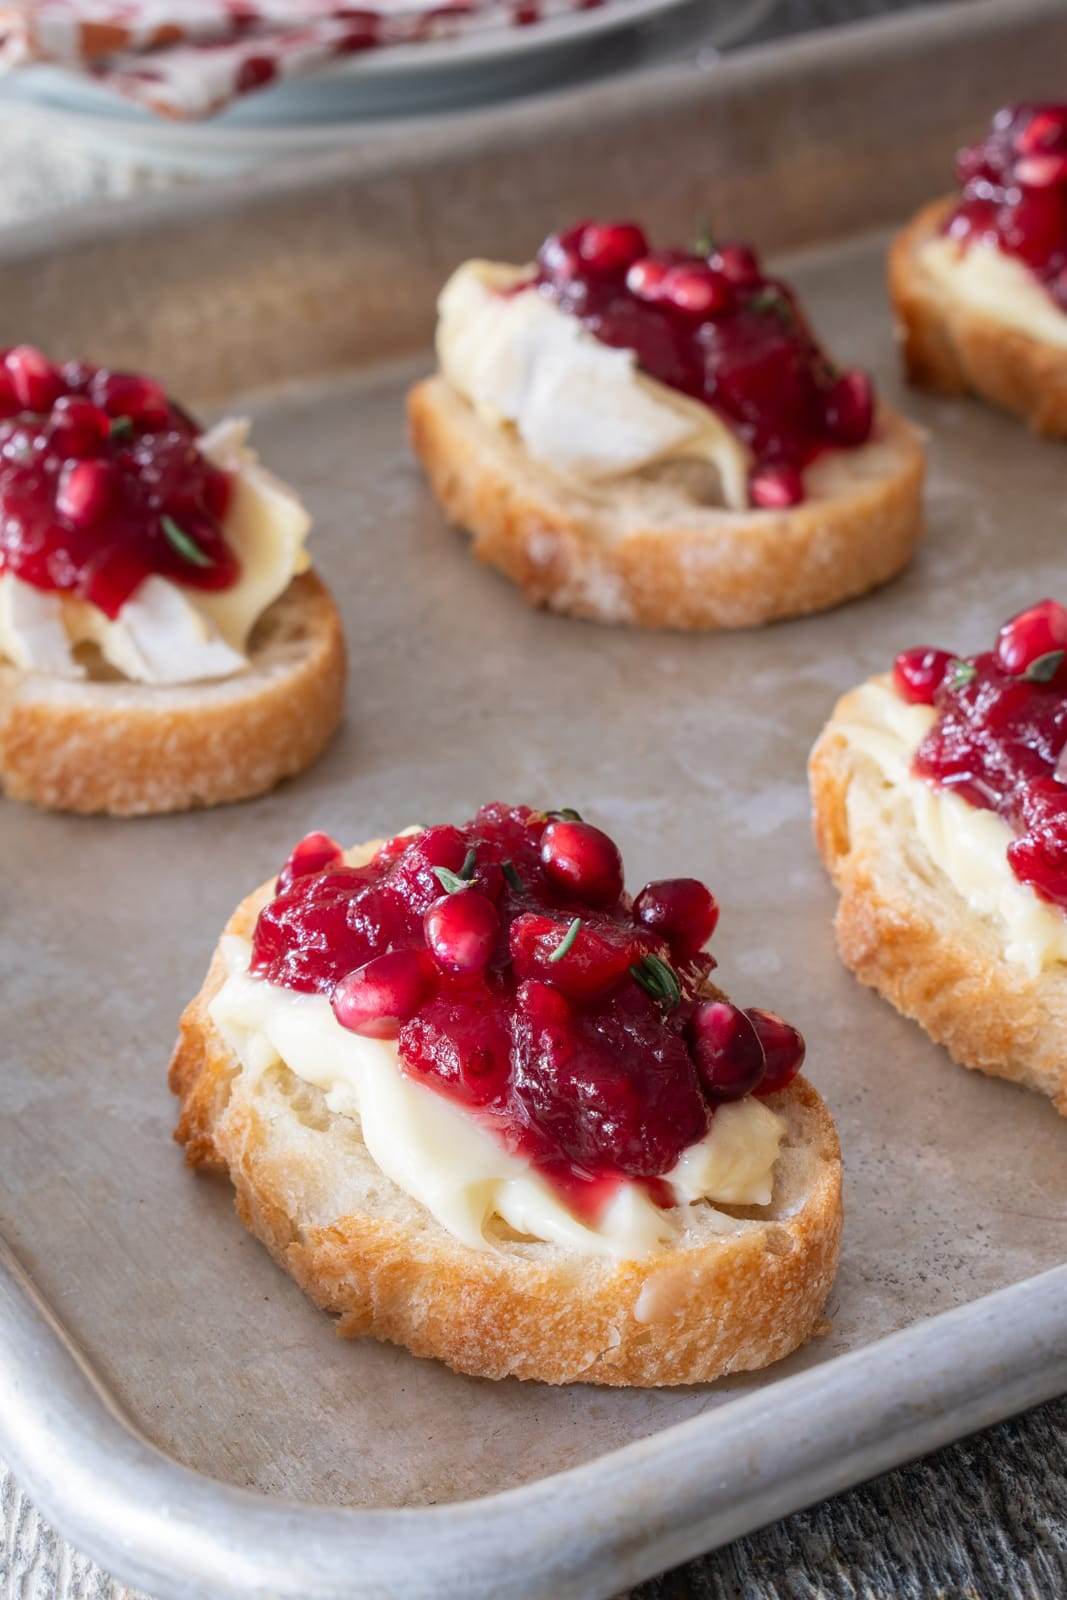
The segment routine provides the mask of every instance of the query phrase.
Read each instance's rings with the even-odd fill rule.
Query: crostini
[[[1067,1115],[1067,620],[1067,608],[1047,599],[1004,624],[993,649],[967,658],[929,647],[899,654],[891,674],[874,678],[842,697],[813,751],[810,770],[817,844],[841,897],[835,925],[842,960],[859,978],[916,1021],[962,1065],[1022,1083],[1048,1096]]]
[[[176,810],[254,796],[307,766],[323,749],[342,713],[345,658],[340,619],[329,593],[308,567],[308,515],[292,491],[265,470],[247,445],[248,423],[226,420],[205,433],[151,378],[71,362],[56,366],[34,347],[22,346],[0,353],[0,787],[11,797],[55,809],[128,815]]]
[[[703,1382],[777,1361],[817,1327],[837,1263],[841,1222],[841,1163],[831,1113],[799,1072],[805,1046],[797,1030],[770,1012],[738,1009],[707,981],[714,962],[703,950],[719,916],[714,896],[693,878],[651,883],[631,902],[614,842],[570,811],[552,814],[492,804],[465,825],[422,828],[345,852],[328,836],[313,833],[297,846],[278,879],[253,892],[229,919],[201,991],[184,1013],[170,1080],[183,1105],[177,1133],[191,1165],[229,1170],[241,1218],[346,1336],[372,1335],[479,1377],[646,1386]]]
[[[587,223],[547,239],[531,267],[470,260],[455,272],[440,295],[437,335],[438,373],[410,391],[409,418],[414,449],[449,520],[472,534],[474,555],[502,570],[536,604],[595,620],[684,629],[737,628],[824,609],[883,583],[904,568],[920,534],[924,457],[916,429],[877,399],[864,371],[837,369],[819,346],[790,287],[765,273],[751,248],[729,243],[701,254],[651,249],[642,230],[633,223]]]
[[[927,204],[895,239],[889,258],[889,286],[908,376],[915,385],[944,394],[972,393],[1026,420],[1039,433],[1067,438],[1067,104],[1013,106],[998,111],[986,139],[960,152],[957,168],[960,192]]]

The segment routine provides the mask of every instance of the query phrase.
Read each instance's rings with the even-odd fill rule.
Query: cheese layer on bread
[[[929,856],[974,913],[993,926],[1002,943],[1004,958],[1035,975],[1056,962],[1067,961],[1067,917],[1016,877],[1006,855],[1015,834],[1006,820],[912,774],[914,753],[938,715],[931,706],[909,704],[896,693],[888,676],[867,682],[845,698],[845,711],[828,725],[845,739],[849,747],[870,757],[877,764],[886,787],[873,803],[882,807],[887,825],[896,805],[904,806],[904,824],[914,829]],[[853,783],[848,794],[850,824],[858,835],[867,831],[873,819],[867,814],[872,803],[869,791]]]
[[[69,679],[83,678],[87,671],[74,652],[81,643],[96,646],[107,663],[126,679],[151,684],[180,684],[232,676],[247,667],[247,643],[258,618],[310,564],[304,545],[311,523],[295,493],[261,466],[247,444],[248,421],[231,419],[217,425],[197,441],[202,454],[232,477],[233,489],[222,531],[239,564],[239,578],[230,588],[210,592],[181,586],[156,574],[145,579],[112,619],[92,603],[65,594],[39,589],[8,572],[0,574],[0,654],[21,669]]]
[[[250,942],[231,934],[221,944],[229,975],[210,1006],[211,1017],[247,1074],[258,1075],[282,1064],[299,1078],[321,1090],[330,1112],[358,1119],[364,1146],[381,1171],[465,1245],[482,1250],[493,1245],[489,1227],[495,1217],[517,1234],[584,1254],[637,1258],[675,1240],[679,1224],[672,1212],[655,1204],[641,1184],[623,1178],[595,1221],[575,1214],[527,1158],[510,1152],[473,1114],[401,1072],[396,1042],[358,1036],[338,1024],[327,996],[291,991],[250,974]],[[701,1201],[735,1205],[767,1205],[772,1198],[773,1170],[787,1125],[761,1100],[749,1098],[717,1108],[705,1138],[686,1149],[666,1179],[678,1205]],[[711,1210],[718,1231],[728,1234],[739,1226],[733,1218]]]
[[[1040,281],[1019,258],[999,249],[995,244],[978,242],[965,245],[943,234],[926,242],[921,248],[918,259],[946,297],[992,317],[1000,323],[1048,345],[1067,349],[1067,314],[1060,309]]]
[[[747,509],[751,453],[714,410],[642,373],[631,350],[608,347],[533,288],[515,289],[530,274],[528,269],[473,259],[459,268],[447,282],[438,301],[437,353],[442,374],[489,425],[514,428],[532,461],[589,489],[671,461],[698,461],[716,470],[722,503],[731,510]]]

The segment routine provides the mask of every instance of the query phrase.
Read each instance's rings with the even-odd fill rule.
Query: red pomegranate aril
[[[752,287],[762,282],[762,273],[757,253],[746,245],[735,243],[726,243],[717,247],[710,258],[710,265],[736,287]]]
[[[516,974],[521,978],[538,980],[574,997],[586,998],[601,993],[622,978],[643,952],[639,941],[614,924],[580,918],[565,919],[533,912],[524,912],[512,922],[509,934],[509,947]]]
[[[591,270],[601,275],[620,274],[647,253],[647,241],[643,232],[638,226],[628,223],[598,223],[592,222],[583,227],[578,248],[581,259]]]
[[[135,426],[151,429],[165,426],[170,417],[170,407],[166,394],[161,385],[149,378],[136,374],[111,373],[104,380],[100,397],[103,408],[112,418],[128,417]]]
[[[754,1024],[743,1011],[726,1001],[707,1001],[698,1007],[689,1024],[688,1035],[690,1048],[706,1095],[712,1103],[737,1100],[751,1093],[758,1087],[765,1071],[764,1051]]]
[[[1015,148],[1021,154],[1028,155],[1048,151],[1067,144],[1067,108],[1040,108],[1035,110],[1030,119],[1015,137]]]
[[[334,1015],[343,1027],[360,1035],[380,1039],[395,1039],[403,1023],[411,1019],[433,992],[433,978],[431,964],[423,951],[407,949],[388,952],[373,958],[341,979],[334,989],[331,1000]]]
[[[427,945],[435,960],[445,971],[470,974],[484,971],[493,955],[500,935],[500,920],[495,907],[490,900],[476,890],[471,889],[443,895],[430,906],[424,917],[424,928]]]
[[[711,938],[719,918],[718,902],[704,884],[692,877],[654,881],[643,888],[635,900],[633,909],[636,920],[666,941],[675,957],[682,960],[697,954]]]
[[[1005,672],[1015,675],[1023,674],[1036,660],[1053,652],[1067,649],[1067,608],[1052,599],[1045,599],[1009,620],[1000,630],[996,650],[997,661]]]
[[[618,900],[623,888],[623,862],[617,846],[604,832],[585,822],[560,819],[549,822],[542,835],[540,857],[543,870],[552,883],[569,894],[592,905],[608,905]]]
[[[340,865],[343,861],[343,851],[339,843],[329,835],[320,831],[314,831],[307,834],[294,848],[286,862],[276,882],[276,895],[285,892],[296,879]]]
[[[857,446],[869,440],[873,426],[874,408],[873,388],[866,372],[856,369],[841,374],[831,389],[826,401],[826,425],[831,436],[837,443],[849,446]]]
[[[750,478],[750,496],[754,505],[760,509],[775,510],[787,509],[800,503],[804,497],[804,485],[801,470],[789,464],[769,464],[757,468]]]
[[[110,435],[110,419],[101,409],[84,397],[76,395],[62,395],[56,401],[51,412],[51,422],[57,446],[67,457],[86,458],[97,454]]]
[[[734,298],[734,291],[729,279],[705,265],[697,264],[692,266],[676,266],[669,269],[662,282],[661,296],[677,310],[685,314],[700,318],[721,316],[731,309]]]
[[[931,705],[953,658],[950,652],[933,648],[917,647],[899,654],[894,662],[893,681],[896,692],[909,703]]]
[[[755,1029],[764,1053],[765,1071],[756,1091],[761,1097],[775,1093],[787,1087],[798,1074],[803,1063],[806,1051],[804,1039],[798,1030],[776,1014],[757,1008],[748,1008],[745,1013]]]
[[[20,408],[19,402],[16,394],[13,379],[6,369],[0,366],[0,419],[5,419],[16,415]]]
[[[10,349],[4,358],[4,365],[11,380],[16,398],[22,409],[41,414],[49,412],[62,390],[62,381],[56,368],[38,348],[30,345],[22,345]]]
[[[655,301],[661,298],[664,281],[670,269],[669,264],[654,257],[646,257],[635,262],[627,271],[626,286],[631,294],[648,301]]]
[[[1021,185],[1032,188],[1043,189],[1067,182],[1067,155],[1049,154],[1037,154],[1024,157],[1016,162],[1014,174],[1016,181]]]
[[[116,483],[116,474],[110,462],[98,460],[82,460],[65,471],[56,499],[56,511],[76,529],[88,529],[98,525],[106,518],[114,503]]]

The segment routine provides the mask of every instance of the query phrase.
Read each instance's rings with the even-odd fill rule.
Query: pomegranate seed
[[[83,397],[75,395],[65,395],[56,400],[52,410],[51,422],[56,444],[68,458],[87,458],[96,454],[110,435],[110,419],[102,410]]]
[[[755,286],[762,281],[762,273],[757,253],[745,244],[727,243],[717,247],[710,259],[710,266],[736,286],[745,287]]]
[[[325,832],[313,831],[300,840],[289,856],[276,882],[276,894],[283,894],[297,878],[307,876],[341,864],[343,860],[343,852],[339,843]]]
[[[755,1030],[764,1053],[765,1072],[758,1086],[759,1096],[765,1096],[782,1090],[796,1077],[804,1060],[806,1049],[804,1039],[798,1030],[776,1014],[757,1008],[748,1008],[745,1013]]]
[[[848,446],[860,445],[870,437],[873,425],[874,407],[873,387],[867,373],[854,369],[842,374],[833,385],[826,400],[825,420],[828,431],[835,442]]]
[[[8,418],[17,414],[20,408],[12,377],[5,368],[0,367],[0,418]]]
[[[1045,599],[1011,619],[1000,628],[996,650],[997,661],[1004,672],[1017,675],[1024,673],[1036,660],[1052,652],[1067,649],[1067,609],[1053,599]]]
[[[1067,113],[1061,108],[1038,108],[1015,137],[1015,148],[1020,154],[1029,155],[1049,151],[1067,143]]]
[[[492,902],[477,890],[466,890],[440,896],[425,913],[423,926],[428,947],[439,966],[447,971],[470,974],[483,971],[493,955],[500,932],[500,919]]]
[[[648,247],[646,238],[641,228],[629,223],[588,223],[582,231],[579,244],[579,254],[585,265],[596,274],[606,276],[623,273],[641,257],[646,255]]]
[[[588,997],[605,989],[622,977],[644,952],[640,943],[614,923],[575,918],[570,921],[529,911],[516,918],[509,931],[509,946],[516,973],[521,978],[537,979],[575,997]]]
[[[334,1014],[341,1025],[360,1035],[381,1039],[396,1039],[403,1023],[412,1018],[433,991],[434,983],[431,963],[424,951],[407,949],[394,951],[375,957],[342,978],[333,990],[331,1001]]]
[[[698,953],[712,936],[719,918],[719,908],[714,896],[701,882],[691,877],[651,882],[638,894],[633,907],[635,918],[666,941],[675,957],[680,960]]]
[[[618,848],[608,835],[586,822],[565,820],[552,820],[546,827],[542,836],[540,858],[545,875],[558,887],[590,904],[607,905],[618,900],[623,888],[623,864]]]
[[[635,296],[648,301],[654,301],[661,298],[664,280],[671,269],[669,264],[653,256],[647,256],[633,263],[627,272],[626,287]]]
[[[112,506],[116,484],[114,469],[108,461],[84,460],[77,462],[64,473],[56,499],[56,511],[74,527],[86,529],[100,523]]]
[[[699,1006],[689,1025],[690,1047],[707,1097],[713,1102],[737,1100],[752,1092],[763,1078],[765,1067],[764,1051],[754,1024],[743,1011],[726,1001],[708,1001]]]
[[[910,703],[932,705],[937,691],[943,680],[950,663],[954,658],[950,652],[926,647],[918,647],[899,654],[894,662],[893,673],[894,688],[901,697]]]
[[[1021,158],[1015,163],[1014,176],[1019,184],[1026,187],[1043,189],[1067,182],[1067,155],[1049,154],[1036,154]]]
[[[785,509],[796,505],[804,499],[803,477],[799,469],[789,464],[764,464],[756,468],[750,479],[749,492],[753,504],[762,509]]]
[[[127,416],[136,426],[151,430],[165,426],[170,419],[170,406],[166,393],[160,384],[149,378],[138,375],[118,373],[103,374],[101,383],[94,386],[104,410],[113,418]]]
[[[704,265],[670,267],[663,281],[661,293],[677,310],[698,317],[719,316],[731,309],[734,297],[732,286],[725,276]]]
[[[37,413],[48,413],[61,392],[62,386],[59,374],[53,365],[39,349],[30,345],[22,345],[9,350],[4,359],[4,364],[12,383],[17,401],[22,409]]]

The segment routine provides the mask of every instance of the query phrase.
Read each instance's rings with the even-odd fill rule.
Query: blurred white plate
[[[150,167],[177,168],[195,174],[240,168],[362,143],[376,132],[416,123],[423,115],[460,114],[501,100],[624,74],[663,60],[733,43],[769,15],[778,0],[607,0],[603,5],[536,24],[371,51],[350,57],[314,77],[286,82],[243,98],[218,117],[199,123],[175,123],[140,110],[91,81],[55,68],[35,67],[0,81],[0,108],[77,137],[82,145]]]

